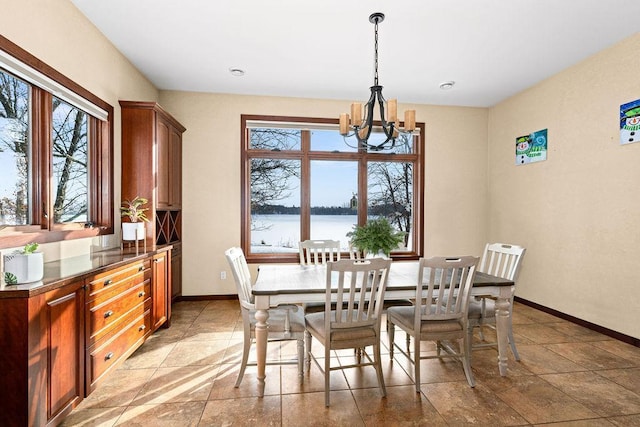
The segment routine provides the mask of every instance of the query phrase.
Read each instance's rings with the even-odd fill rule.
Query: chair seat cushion
[[[409,307],[413,306],[413,302],[407,299],[402,299],[400,300],[384,300],[383,305],[383,310],[385,311],[390,308],[393,307],[398,307],[402,306]]]
[[[414,325],[415,307],[391,307],[387,312],[388,320],[399,326],[406,331],[413,331]],[[440,333],[462,331],[463,327],[462,323],[456,319],[450,320],[436,320],[422,321],[420,333]]]
[[[268,310],[269,314],[269,318],[267,322],[269,325],[269,330],[273,332],[283,332],[285,323],[286,311],[289,311],[290,332],[305,332],[305,323],[302,309],[296,309],[298,310],[273,308]],[[252,330],[255,329],[256,322],[255,315],[256,310],[249,310],[249,316]]]
[[[370,338],[375,339],[376,337],[374,326],[367,326],[363,327],[358,327],[333,330],[331,337],[331,342],[359,340]],[[317,313],[307,314],[305,317],[308,331],[321,340],[326,341],[325,324],[325,312],[319,312]],[[332,321],[335,320],[335,311],[332,311]],[[347,314],[344,312],[343,316]]]

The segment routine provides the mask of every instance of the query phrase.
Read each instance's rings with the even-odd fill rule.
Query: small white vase
[[[144,240],[145,236],[145,226],[144,222],[128,223],[122,222],[122,240],[133,241]]]
[[[35,282],[43,279],[44,271],[44,265],[43,253],[39,252],[29,254],[20,254],[20,253],[4,255],[4,272],[13,274],[16,278],[18,284]]]

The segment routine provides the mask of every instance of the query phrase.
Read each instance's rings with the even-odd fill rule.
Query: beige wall
[[[183,291],[185,295],[230,294],[236,292],[230,273],[225,280],[220,280],[220,271],[229,270],[223,253],[228,247],[240,245],[240,114],[284,115],[310,117],[335,117],[349,106],[349,101],[337,101],[175,92],[162,92],[160,102],[169,111],[187,128],[183,141],[183,254]],[[425,221],[426,225],[425,248],[427,255],[446,254],[479,254],[486,239],[485,226],[487,222],[486,149],[487,110],[474,108],[436,107],[413,104],[419,121],[426,121],[426,192]],[[401,105],[400,110],[410,107]]]
[[[11,0],[3,1],[0,16],[1,34],[8,39],[94,94],[114,106],[114,182],[115,208],[119,207],[120,193],[120,144],[121,136],[119,99],[157,101],[158,91],[77,9],[70,1],[48,0]],[[118,236],[110,236],[104,238],[82,239],[51,244],[41,245],[46,261],[81,255],[88,252],[93,244],[100,247],[118,245]],[[119,230],[119,213],[115,211],[116,229]]]
[[[640,199],[637,194],[640,178],[640,143],[621,146],[619,140],[619,109],[621,104],[640,98],[640,34],[619,44],[490,109],[489,116],[489,240],[511,242],[524,245],[527,249],[516,294],[523,298],[636,338],[640,338],[640,284],[637,266],[640,259]],[[515,137],[548,128],[548,160],[535,164],[515,166]]]

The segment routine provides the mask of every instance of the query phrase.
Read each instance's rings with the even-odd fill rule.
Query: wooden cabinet
[[[103,377],[140,346],[146,337],[151,333],[152,281],[151,261],[147,258],[118,268],[108,270],[86,279],[86,382],[87,394],[94,390]]]
[[[120,101],[122,120],[122,181],[121,194],[123,201],[138,196],[146,198],[150,201],[148,216],[153,219],[147,228],[148,244],[159,245],[181,241],[181,223],[180,214],[182,193],[181,189],[182,183],[181,175],[182,169],[182,134],[186,129],[156,103],[146,102]]]
[[[63,287],[29,298],[18,298],[0,299],[0,364],[4,373],[0,377],[0,387],[4,392],[0,404],[2,424],[9,426],[26,426],[57,425],[84,396],[84,364],[83,360],[84,340],[84,281],[68,283]]]
[[[153,273],[153,287],[152,291],[153,295],[152,319],[153,331],[162,325],[169,322],[170,316],[170,304],[171,300],[170,279],[170,264],[166,251],[153,256],[152,275]]]
[[[171,278],[172,300],[179,298],[182,294],[182,252],[181,243],[176,243],[173,247],[171,254]]]
[[[122,362],[140,346],[157,327],[168,324],[170,317],[171,275],[171,249],[162,248],[140,256],[125,255],[118,250],[111,254],[105,253],[45,264],[45,279],[40,283],[1,287],[0,293],[0,390],[6,391],[0,400],[0,426],[57,426],[67,414]],[[70,277],[54,277],[62,271],[75,271]]]
[[[182,241],[182,135],[185,129],[180,123],[156,103],[148,102],[120,101],[122,120],[122,185],[121,192],[123,201],[138,196],[146,198],[150,201],[148,216],[152,221],[147,227],[147,243],[156,245],[175,244]],[[181,293],[181,285],[175,288]]]

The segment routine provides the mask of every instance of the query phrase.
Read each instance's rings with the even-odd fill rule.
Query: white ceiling
[[[640,1],[636,0],[235,0],[71,0],[122,53],[160,89],[169,90],[337,99],[367,101],[373,80],[374,27],[367,19],[372,12],[383,12],[387,17],[379,26],[379,82],[387,99],[398,98],[399,102],[444,105],[491,106],[612,45],[640,30]],[[438,85],[447,79],[457,82],[453,90],[441,91]],[[242,77],[233,77],[229,68],[241,68],[247,73]]]

